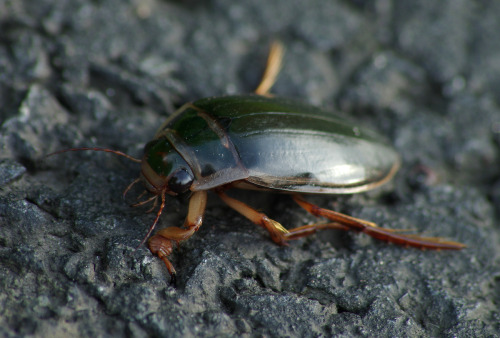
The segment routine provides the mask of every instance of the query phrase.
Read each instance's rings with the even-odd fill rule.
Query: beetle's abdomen
[[[250,142],[243,136],[240,141],[235,137],[243,162],[249,171],[248,181],[264,187],[283,190],[311,193],[352,193],[367,190],[381,184],[393,175],[399,165],[397,155],[390,148],[364,140],[350,138],[344,135],[332,135],[304,132],[298,134],[292,131],[282,130],[276,130],[268,134],[254,134],[250,136],[252,146],[247,146]],[[279,141],[275,138],[279,134]]]

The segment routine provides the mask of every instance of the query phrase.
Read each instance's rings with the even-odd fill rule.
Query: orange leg
[[[458,250],[464,248],[464,244],[443,239],[436,237],[423,237],[416,235],[405,235],[396,233],[398,230],[379,228],[376,224],[339,213],[332,210],[321,208],[308,202],[300,195],[293,195],[294,200],[304,209],[315,216],[320,217],[324,217],[334,222],[333,224],[337,225],[337,229],[346,230],[352,230],[364,233],[376,239],[404,246],[410,246],[422,249],[447,250]],[[313,224],[290,230],[290,239],[293,239],[306,236],[320,229],[324,229],[329,224],[317,226]]]
[[[273,241],[281,245],[286,245],[287,241],[309,236],[319,230],[330,229],[334,229],[347,231],[351,230],[364,233],[377,239],[405,246],[410,246],[422,249],[438,249],[458,250],[464,248],[464,244],[433,237],[422,237],[414,235],[404,235],[396,233],[398,230],[380,228],[374,223],[342,214],[328,209],[321,208],[304,200],[300,195],[293,195],[294,200],[307,211],[318,217],[324,217],[333,222],[306,225],[288,230],[284,228],[281,224],[271,219],[264,214],[259,212],[242,202],[228,196],[222,191],[216,191],[221,199],[232,208],[247,218],[254,223],[265,228],[270,234]]]
[[[217,191],[217,193],[222,200],[232,208],[254,223],[266,229],[270,234],[272,240],[279,245],[288,245],[287,241],[304,237],[312,234],[321,229],[332,229],[349,230],[349,227],[346,226],[337,222],[321,224],[315,224],[307,225],[288,230],[285,228],[278,222],[271,219],[266,215],[256,210],[244,203],[228,196],[221,190]]]
[[[269,232],[271,237],[274,242],[280,245],[287,245],[286,240],[287,240],[286,235],[289,232],[281,224],[271,219],[264,214],[257,211],[246,204],[240,201],[230,197],[225,194],[222,190],[218,190],[217,193],[222,200],[229,206],[254,223],[264,228]]]
[[[151,252],[159,257],[165,264],[172,277],[172,283],[175,284],[175,277],[176,271],[172,264],[168,259],[168,257],[173,251],[174,244],[189,238],[201,227],[207,200],[207,191],[197,191],[190,197],[188,213],[184,223],[184,228],[174,227],[170,227],[160,230],[148,240],[148,246]]]

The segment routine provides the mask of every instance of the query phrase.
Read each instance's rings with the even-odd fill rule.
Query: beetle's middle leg
[[[207,191],[198,191],[193,193],[189,201],[189,209],[184,224],[184,228],[174,227],[170,227],[159,230],[156,234],[149,239],[148,246],[151,252],[159,257],[165,264],[172,277],[172,281],[174,284],[176,271],[172,264],[168,259],[168,256],[173,252],[174,244],[189,238],[201,227],[207,200]]]
[[[405,235],[398,233],[398,230],[382,228],[371,222],[356,218],[336,212],[332,210],[321,208],[307,201],[302,196],[294,194],[293,197],[298,204],[307,211],[317,217],[324,217],[332,221],[332,223],[320,224],[312,224],[292,229],[284,236],[289,240],[307,236],[321,229],[330,229],[351,230],[364,233],[376,239],[400,245],[416,247],[421,249],[448,250],[458,250],[464,248],[464,244],[435,237],[423,237],[415,235]]]
[[[285,237],[288,232],[280,223],[271,219],[266,215],[256,210],[244,203],[240,201],[230,197],[221,190],[217,190],[216,192],[223,201],[229,206],[254,223],[266,229],[270,234],[272,240],[276,243],[280,245],[287,245],[286,241],[287,241],[286,237]]]

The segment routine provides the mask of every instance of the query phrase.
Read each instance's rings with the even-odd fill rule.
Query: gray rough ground
[[[500,330],[499,214],[500,210],[500,3],[496,1],[359,1],[291,0],[269,1],[200,0],[170,1],[0,0],[0,336],[197,336],[495,336]],[[431,252],[386,245],[362,235],[329,231],[278,248],[265,233],[211,197],[203,228],[191,239],[181,245],[171,258],[179,272],[177,289],[170,286],[166,268],[144,248],[134,251],[155,216],[129,206],[137,189],[123,202],[120,192],[138,175],[138,165],[107,154],[91,152],[70,153],[40,161],[45,153],[75,146],[104,146],[141,156],[142,147],[173,108],[199,97],[252,91],[262,72],[269,42],[278,37],[288,46],[284,68],[274,90],[277,95],[302,98],[310,103],[341,110],[387,135],[403,157],[403,168],[389,188],[349,197],[313,197],[313,202],[385,225],[463,241],[469,247],[461,252]],[[284,195],[238,193],[236,194],[291,228],[314,220]],[[185,201],[171,199],[159,226],[180,225],[186,212]]]

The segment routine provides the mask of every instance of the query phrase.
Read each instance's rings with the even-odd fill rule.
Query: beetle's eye
[[[193,181],[193,177],[191,175],[186,169],[182,168],[175,172],[171,177],[168,183],[169,190],[176,193],[182,193],[187,191],[190,187]]]

